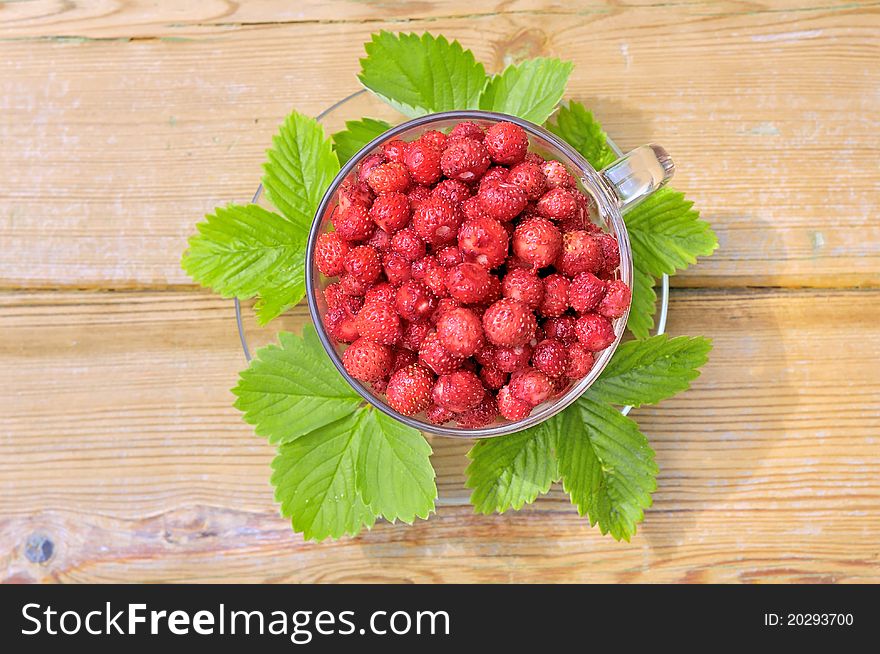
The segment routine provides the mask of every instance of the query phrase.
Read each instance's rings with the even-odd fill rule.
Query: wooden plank
[[[473,516],[463,486],[466,444],[440,439],[433,440],[441,497],[438,515],[413,527],[381,525],[362,537],[317,545],[304,542],[278,517],[267,480],[272,448],[255,436],[231,407],[230,388],[243,364],[230,303],[205,294],[164,292],[0,293],[0,406],[0,566],[6,581],[692,581],[880,581],[880,336],[880,290],[793,290],[789,292],[681,290],[674,293],[670,316],[671,332],[711,335],[716,345],[708,366],[689,393],[635,413],[656,450],[661,472],[654,505],[631,545],[603,538],[578,517],[558,489],[523,512],[491,517]],[[299,329],[307,315],[300,307],[278,325],[251,338],[264,341],[275,328]],[[52,557],[42,565],[26,558],[41,537],[53,543]]]
[[[585,101],[625,147],[653,140],[666,144],[678,163],[677,186],[688,192],[719,231],[722,247],[716,256],[674,281],[682,286],[875,286],[880,284],[880,230],[874,218],[880,181],[876,164],[880,82],[877,4],[775,3],[588,4],[574,12],[546,2],[513,3],[502,16],[458,3],[436,8],[433,3],[405,3],[394,9],[362,3],[305,3],[301,16],[281,2],[191,4],[181,10],[179,3],[54,3],[39,1],[4,4],[0,16],[0,138],[4,153],[0,165],[0,287],[115,289],[192,287],[177,261],[196,220],[219,203],[249,199],[257,182],[263,153],[277,124],[293,106],[313,114],[356,87],[357,59],[370,32],[380,29],[432,30],[456,36],[495,71],[508,61],[538,54],[562,55],[578,62],[569,94]]]

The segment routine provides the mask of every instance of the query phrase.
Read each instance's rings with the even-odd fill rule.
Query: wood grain
[[[0,288],[192,289],[177,262],[194,222],[219,203],[249,199],[258,180],[263,153],[278,122],[293,106],[313,114],[356,87],[357,59],[370,32],[380,29],[432,30],[456,36],[495,71],[509,61],[538,54],[562,55],[578,62],[570,85],[571,97],[585,101],[624,147],[657,140],[669,148],[678,163],[677,186],[688,193],[719,232],[722,246],[717,255],[673,281],[681,286],[877,286],[880,282],[880,229],[875,218],[879,188],[877,130],[880,120],[880,14],[877,3],[779,2],[585,3],[573,6],[532,0],[475,6],[462,2],[351,3],[225,2],[192,3],[124,1],[66,2],[37,0],[0,4],[0,231]]]
[[[0,567],[7,581],[690,581],[880,581],[880,317],[880,290],[821,291],[679,290],[672,297],[670,332],[710,334],[716,344],[709,364],[690,392],[635,414],[655,447],[661,472],[655,504],[631,545],[604,538],[579,518],[558,489],[526,510],[497,517],[473,516],[463,486],[466,445],[439,438],[433,441],[441,498],[438,515],[413,527],[381,525],[362,537],[317,545],[303,542],[278,515],[267,480],[272,450],[239,419],[228,392],[243,364],[230,304],[205,293],[153,292],[9,292],[0,295],[0,404]],[[26,543],[37,536],[50,540],[55,548],[47,563],[32,563],[26,556]],[[300,307],[280,326],[297,330],[307,317]],[[255,343],[270,337],[250,323],[249,332]]]

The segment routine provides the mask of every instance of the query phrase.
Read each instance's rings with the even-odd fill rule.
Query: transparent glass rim
[[[601,353],[589,374],[575,384],[564,394],[538,412],[522,420],[472,429],[464,429],[435,425],[400,414],[373,396],[366,387],[347,373],[335,348],[322,328],[314,294],[316,290],[313,267],[306,265],[306,291],[310,315],[326,353],[339,372],[367,403],[393,418],[423,432],[461,439],[480,439],[514,433],[539,424],[565,409],[578,399],[598,377],[618,346],[625,331],[626,315],[620,318],[615,341]],[[346,163],[328,188],[318,208],[310,231],[306,253],[307,262],[312,260],[316,240],[320,229],[321,219],[340,182],[348,176],[364,155],[381,143],[404,131],[445,119],[456,120],[469,119],[508,120],[541,137],[578,164],[579,168],[590,176],[595,188],[590,188],[611,211],[610,220],[619,238],[625,242],[625,255],[629,255],[629,240],[621,214],[601,183],[598,172],[572,147],[541,127],[513,116],[491,112],[462,110],[428,115],[406,121],[388,130],[366,145]],[[661,334],[665,332],[668,309],[669,285],[668,275],[662,275],[661,284],[660,309],[655,333]],[[251,356],[243,325],[240,301],[234,299],[237,328],[245,358],[249,363]],[[315,119],[320,120],[346,102],[368,91],[360,90],[342,99],[319,114]],[[621,149],[608,137],[608,144],[618,156],[623,156]],[[632,279],[631,257],[622,255],[622,266],[626,257]],[[262,192],[261,184],[252,198],[256,203]],[[626,416],[632,407],[626,406],[620,410]]]

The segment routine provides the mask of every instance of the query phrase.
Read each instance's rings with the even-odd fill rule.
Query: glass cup
[[[596,171],[574,148],[541,127],[516,117],[492,112],[469,110],[436,113],[410,120],[387,131],[366,145],[344,165],[326,192],[318,208],[309,236],[306,253],[306,293],[310,313],[321,341],[329,357],[344,378],[365,400],[379,410],[409,426],[429,433],[458,438],[485,438],[512,433],[541,423],[567,407],[583,394],[598,377],[613,354],[623,335],[629,311],[613,322],[615,339],[611,345],[597,354],[594,365],[585,377],[575,381],[568,389],[534,408],[529,416],[520,421],[501,421],[479,428],[466,429],[451,425],[436,425],[416,416],[404,416],[387,405],[381,396],[351,376],[342,365],[341,356],[345,346],[333,343],[325,330],[322,317],[328,309],[322,292],[332,281],[322,275],[314,264],[314,250],[318,236],[330,230],[332,213],[337,201],[337,190],[343,181],[356,174],[358,165],[363,158],[379,150],[383,144],[396,139],[411,141],[427,130],[447,131],[461,121],[472,121],[485,128],[497,122],[508,121],[521,126],[530,138],[530,150],[548,159],[561,161],[576,178],[580,190],[592,198],[590,219],[603,230],[616,236],[620,251],[620,265],[615,275],[631,288],[633,280],[631,248],[622,214],[666,183],[673,176],[674,164],[664,149],[656,145],[640,146],[600,171]]]

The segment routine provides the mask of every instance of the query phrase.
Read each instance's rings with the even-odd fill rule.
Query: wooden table
[[[790,582],[880,581],[880,26],[880,2],[781,0],[777,2],[588,2],[387,3],[328,1],[181,2],[20,0],[0,3],[0,439],[0,569],[6,581],[141,581]],[[473,516],[463,484],[466,444],[434,439],[441,498],[437,515],[411,528],[381,524],[359,538],[321,544],[304,543],[279,516],[267,478],[273,450],[242,422],[229,392],[243,363],[230,303],[194,286],[178,266],[194,222],[217,204],[250,197],[272,132],[292,106],[313,114],[356,87],[357,59],[370,32],[381,29],[443,32],[472,48],[491,69],[537,54],[562,55],[577,62],[569,94],[586,102],[624,147],[657,140],[675,154],[678,187],[688,193],[719,232],[718,254],[673,280],[670,331],[714,337],[713,358],[689,393],[635,413],[655,448],[661,471],[655,502],[633,543],[615,543],[579,518],[559,489],[522,512],[491,517]],[[297,329],[307,317],[299,307],[280,326]]]

